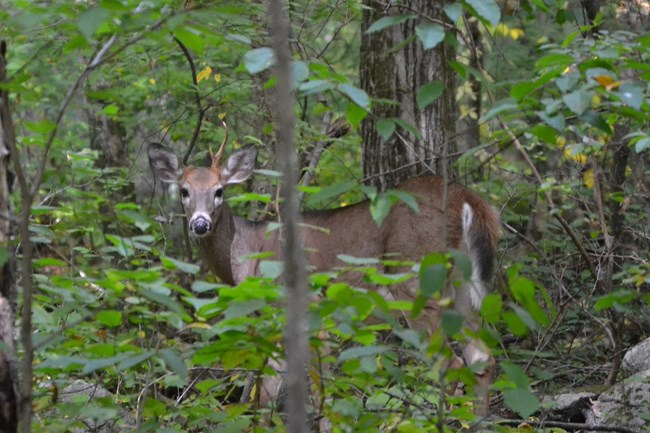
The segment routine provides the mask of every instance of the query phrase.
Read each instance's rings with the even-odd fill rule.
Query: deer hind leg
[[[477,415],[484,416],[488,414],[489,408],[489,388],[493,380],[496,364],[494,359],[489,349],[483,341],[466,333],[466,340],[463,344],[462,356],[466,366],[471,367],[480,364],[481,366],[480,370],[475,371],[477,383],[474,387],[474,393],[477,398],[478,403],[476,411]],[[469,334],[475,333],[480,329],[481,323],[480,317],[475,305],[478,301],[474,298],[477,293],[484,293],[482,282],[473,276],[471,281],[464,282],[453,294],[455,308],[465,319],[465,328]]]
[[[268,407],[272,404],[276,405],[281,401],[283,390],[283,376],[286,369],[286,362],[283,360],[270,359],[267,361],[267,365],[277,372],[272,376],[268,375],[264,375],[260,381],[259,396],[259,406],[263,408]]]
[[[489,388],[492,382],[495,369],[495,361],[483,340],[467,335],[462,347],[462,357],[453,355],[446,363],[446,369],[462,368],[464,366],[471,367],[481,363],[481,369],[476,374],[477,383],[474,387],[474,393],[478,400],[475,412],[480,416],[488,415],[489,405]],[[464,326],[468,334],[472,334],[480,330],[480,318],[473,305],[472,297],[476,292],[474,285],[476,281],[471,281],[460,285],[460,287],[446,289],[444,295],[454,299],[454,308],[464,319]],[[425,331],[430,336],[440,328],[440,309],[435,300],[429,300],[420,315],[414,318],[406,314],[405,317],[409,327],[414,330]],[[393,296],[400,299],[413,299],[413,294],[418,293],[416,289],[409,290],[401,288],[400,292],[393,292]],[[454,394],[458,384],[453,382],[450,386],[450,395]]]
[[[324,390],[323,382],[329,370],[327,364],[321,361],[321,358],[326,357],[329,353],[329,349],[326,343],[319,351],[312,347],[312,361],[308,368],[308,375],[310,379],[310,387],[311,405],[314,409],[317,431],[321,433],[330,433],[332,430],[332,425],[328,418],[321,412],[327,399]],[[284,375],[286,368],[286,361],[283,359],[269,359],[266,364],[274,370],[276,374],[272,376],[268,375],[263,376],[260,381],[259,398],[259,407],[265,408],[275,404],[275,409],[282,408],[283,399],[285,398]],[[327,331],[320,331],[318,336],[321,341],[327,342],[328,336]]]
[[[467,366],[470,367],[477,364],[483,364],[480,371],[476,372],[477,383],[474,387],[474,394],[478,401],[475,413],[480,416],[487,416],[489,412],[489,405],[490,399],[489,392],[489,388],[492,382],[496,367],[496,361],[483,341],[472,338],[467,343],[463,350],[463,357]]]

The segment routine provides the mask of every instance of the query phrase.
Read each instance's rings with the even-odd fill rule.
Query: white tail
[[[368,201],[338,209],[304,213],[302,217],[305,227],[318,227],[318,230],[304,229],[302,234],[310,265],[317,271],[328,270],[341,265],[336,256],[343,253],[352,256],[382,258],[389,254],[399,254],[400,259],[418,261],[427,254],[447,248],[463,251],[470,259],[472,266],[472,279],[459,287],[450,286],[446,291],[454,300],[454,307],[465,319],[467,327],[475,332],[479,326],[477,311],[480,307],[491,279],[499,234],[499,219],[492,207],[473,192],[457,184],[447,184],[447,208],[443,209],[444,180],[436,175],[410,179],[397,188],[413,195],[419,204],[419,213],[401,202],[394,205],[381,227],[377,227],[370,216]],[[248,221],[233,214],[224,200],[224,189],[227,185],[242,182],[252,174],[257,159],[257,149],[251,146],[235,151],[224,165],[220,165],[221,148],[216,157],[211,151],[212,163],[208,168],[181,167],[176,156],[160,144],[151,144],[148,151],[151,168],[159,179],[165,182],[175,182],[179,185],[190,231],[194,236],[205,264],[225,283],[238,284],[248,276],[257,274],[259,261],[255,260],[239,261],[240,257],[262,251],[273,251],[279,254],[278,236],[267,236],[267,224]],[[487,401],[487,389],[491,381],[494,361],[481,341],[470,339],[462,354],[467,365],[483,362],[487,365],[479,378],[479,391]],[[417,318],[406,317],[410,327],[432,333],[439,327],[439,307],[432,301]],[[417,281],[412,280],[390,289],[385,295],[400,300],[413,300],[417,295]],[[361,279],[352,283],[364,286]]]

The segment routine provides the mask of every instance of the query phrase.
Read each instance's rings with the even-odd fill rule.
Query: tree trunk
[[[15,138],[8,100],[8,92],[0,88],[0,214],[0,249],[4,250],[2,264],[0,264],[0,342],[4,344],[0,349],[0,433],[17,433],[17,385],[13,380],[18,377],[16,373],[14,346],[14,308],[16,304],[16,291],[14,273],[14,261],[15,253],[11,244],[12,232],[10,200],[10,145],[9,141]],[[5,41],[0,41],[0,83],[4,83],[6,79],[5,59],[6,47]]]
[[[291,57],[289,46],[289,21],[283,0],[271,0],[269,4],[269,12],[272,18],[272,26],[273,46],[277,61],[276,70],[278,103],[276,115],[277,158],[278,166],[283,170],[282,195],[284,201],[281,213],[283,228],[282,256],[284,265],[283,278],[286,289],[286,310],[285,343],[287,362],[287,370],[285,375],[287,395],[286,399],[287,429],[289,433],[305,433],[308,428],[306,408],[307,394],[307,381],[305,369],[309,360],[307,324],[308,293],[307,289],[306,260],[303,250],[298,228],[300,223],[299,208],[296,187],[298,180],[298,161],[294,136],[294,127],[295,123],[294,110],[295,100],[292,92]]]
[[[458,135],[458,151],[465,152],[470,149],[477,147],[481,144],[480,129],[479,119],[480,119],[482,107],[482,83],[473,73],[467,79],[470,85],[471,92],[465,96],[463,103],[467,105],[467,115],[458,121],[457,125]],[[479,21],[475,18],[471,18],[467,20],[467,37],[472,45],[468,47],[470,63],[469,66],[475,70],[480,72],[483,59],[483,55],[482,38],[479,26]]]
[[[417,18],[367,35],[366,30],[375,22],[384,16],[404,14],[414,10],[421,14],[441,21],[447,20],[443,11],[444,2],[420,0],[408,0],[404,2],[385,4],[370,0],[365,0],[362,24],[361,57],[361,87],[376,100],[390,100],[398,103],[375,102],[371,113],[362,124],[363,152],[363,174],[368,183],[384,190],[412,177],[432,173],[443,174],[443,165],[451,166],[452,158],[445,158],[456,151],[455,135],[456,131],[455,72],[448,63],[455,58],[454,48],[442,42],[433,49],[425,50],[420,41],[415,38],[415,26],[422,22]],[[420,87],[435,81],[442,83],[443,92],[434,102],[422,109],[418,107],[416,96]],[[377,122],[384,119],[399,119],[417,130],[417,135],[399,126],[387,141],[382,138],[376,128]]]

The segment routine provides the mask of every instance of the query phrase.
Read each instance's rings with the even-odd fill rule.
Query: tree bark
[[[0,214],[0,249],[5,249],[6,259],[0,267],[0,342],[4,344],[0,349],[0,433],[17,433],[17,385],[13,379],[18,377],[15,364],[14,323],[16,299],[14,250],[11,244],[13,227],[11,222],[10,191],[10,152],[11,146],[8,140],[14,140],[14,132],[8,100],[8,92],[0,88]],[[6,45],[4,41],[0,41],[0,83],[4,83],[6,79]]]
[[[448,63],[455,58],[454,48],[442,42],[433,49],[425,50],[420,41],[415,38],[415,26],[425,21],[415,18],[368,35],[367,31],[371,24],[385,16],[417,12],[423,16],[442,21],[446,20],[443,8],[444,2],[420,0],[407,0],[403,2],[387,4],[372,0],[365,0],[362,23],[361,58],[361,87],[376,100],[371,115],[366,118],[362,124],[363,152],[363,174],[368,183],[384,191],[407,179],[424,174],[443,173],[443,165],[451,166],[452,158],[445,158],[456,151],[455,137],[456,133],[455,72]],[[431,104],[422,109],[418,107],[416,96],[420,88],[434,80],[442,83],[443,89],[442,95]],[[418,136],[398,126],[394,134],[387,140],[383,140],[376,128],[378,120],[396,118],[412,126],[418,131]],[[377,100],[391,100],[398,104],[381,102]],[[450,171],[450,177],[456,177]]]
[[[299,235],[299,205],[296,190],[298,179],[298,160],[294,136],[295,117],[294,112],[295,98],[291,89],[292,80],[290,60],[291,56],[288,40],[289,30],[289,21],[283,0],[271,0],[269,4],[272,26],[273,45],[277,63],[276,69],[278,102],[276,118],[277,155],[278,165],[283,170],[282,197],[284,201],[281,214],[283,226],[283,244],[284,282],[286,289],[286,315],[285,342],[287,365],[285,377],[287,394],[286,406],[287,410],[287,432],[292,433],[301,433],[307,431],[306,403],[307,399],[307,381],[305,368],[309,360],[307,329],[307,315],[308,299],[306,269],[306,261]]]

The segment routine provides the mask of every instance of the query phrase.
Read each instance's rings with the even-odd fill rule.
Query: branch
[[[599,425],[591,425],[584,423],[578,423],[554,421],[540,421],[518,420],[508,420],[498,424],[510,426],[530,425],[534,427],[539,427],[543,428],[547,427],[552,428],[556,427],[568,430],[601,431],[607,432],[628,433],[640,433],[640,430],[636,430],[631,428],[621,426]]]
[[[18,181],[22,201],[18,227],[22,250],[21,281],[23,292],[23,301],[21,315],[21,338],[23,346],[23,355],[20,388],[20,417],[22,421],[22,432],[31,433],[32,406],[33,400],[32,392],[33,362],[34,350],[32,336],[32,298],[34,289],[32,261],[33,257],[33,244],[30,238],[29,225],[32,204],[40,186],[46,167],[50,152],[64,114],[76,92],[92,71],[127,48],[143,38],[149,32],[144,32],[138,36],[128,41],[110,55],[105,56],[118,38],[114,35],[107,41],[88,64],[82,73],[68,90],[56,116],[53,129],[50,133],[30,189],[20,162],[19,153],[15,141],[15,136],[8,140],[10,150],[10,154]],[[149,31],[153,31],[165,22],[168,16],[150,26]]]
[[[28,196],[30,207],[34,197],[37,193],[43,177],[51,148],[58,131],[59,126],[65,112],[73,97],[78,89],[88,76],[92,70],[103,63],[103,59],[106,52],[110,49],[117,39],[116,35],[113,35],[99,51],[93,59],[86,67],[82,73],[69,89],[60,107],[54,122],[55,124],[45,145],[45,147],[36,175],[33,181],[31,189]]]
[[[574,229],[568,223],[557,210],[558,210],[550,193],[547,189],[543,191],[547,206],[553,216],[558,222],[569,236],[585,261],[589,269],[592,276],[598,285],[600,284],[597,270],[589,255]],[[502,119],[498,116],[500,125],[508,134],[512,140],[517,150],[521,155],[531,170],[540,187],[543,181],[534,163],[517,137]]]
[[[209,107],[203,108],[201,101],[201,96],[198,89],[198,83],[196,69],[194,62],[188,48],[176,37],[174,35],[174,41],[178,44],[186,58],[191,71],[192,80],[193,84],[193,88],[198,115],[193,134],[188,148],[183,158],[183,164],[187,165],[188,160],[193,151],[199,135],[202,125],[202,123],[205,113]]]
[[[320,139],[319,141],[311,154],[309,160],[309,165],[301,181],[301,186],[308,186],[313,179],[316,168],[324,151],[332,142],[327,138]],[[327,132],[330,127],[333,115],[331,111],[327,111],[324,116],[321,131],[322,135],[327,134]],[[298,202],[302,203],[305,193],[303,189],[298,192]]]

